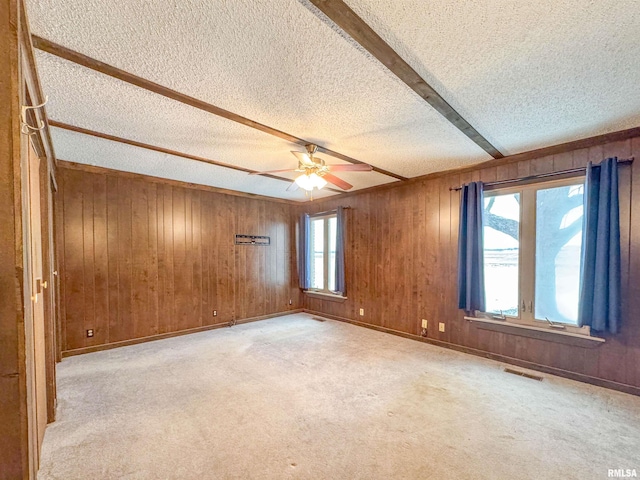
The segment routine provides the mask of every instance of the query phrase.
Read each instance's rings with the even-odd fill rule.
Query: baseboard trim
[[[494,360],[513,365],[545,373],[626,393],[640,397],[640,388],[632,385],[624,384],[613,381],[590,376],[558,368],[539,364],[519,359],[442,341],[383,327],[320,312],[314,310],[304,309],[304,312],[317,316],[329,319],[352,324],[358,326],[398,336],[473,355]]]
[[[295,309],[270,314],[243,319],[239,319],[234,322],[227,322],[172,332],[143,337],[127,340],[62,351],[62,358],[89,353],[142,343],[195,333],[241,324],[264,320],[276,317],[299,313],[303,312],[303,309]]]

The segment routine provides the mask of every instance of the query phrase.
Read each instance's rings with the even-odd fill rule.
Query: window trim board
[[[332,218],[337,218],[337,209],[310,215],[309,216],[312,233],[313,231],[313,222],[315,221],[322,220],[323,224],[323,289],[310,288],[304,292],[310,291],[321,293],[330,296],[335,296],[332,290],[329,289],[329,279],[328,275],[329,271],[329,263],[330,251],[329,246],[330,242],[329,237],[329,223]],[[310,243],[310,247],[312,251],[312,257],[314,257],[313,246],[313,232]],[[309,268],[313,268],[310,265]]]
[[[478,328],[544,340],[551,341],[585,347],[591,347],[598,346],[606,342],[604,338],[589,336],[582,334],[570,332],[563,330],[555,330],[550,327],[540,327],[510,322],[503,320],[495,320],[479,317],[464,316],[464,319],[472,323],[476,323]]]
[[[337,293],[328,293],[320,291],[312,290],[304,290],[304,294],[310,297],[319,299],[342,303],[346,301],[349,298]]]

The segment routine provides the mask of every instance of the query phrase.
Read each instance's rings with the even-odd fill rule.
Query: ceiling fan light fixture
[[[314,188],[321,189],[327,184],[326,180],[325,180],[314,172],[310,174],[303,174],[299,176],[295,179],[295,183],[299,185],[302,188],[308,191],[312,191]]]

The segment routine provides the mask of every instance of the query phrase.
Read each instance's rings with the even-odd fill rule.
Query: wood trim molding
[[[24,53],[23,71],[22,73],[33,104],[40,104],[44,102],[44,97],[36,65],[33,49],[32,38],[29,29],[28,15],[23,0],[20,0],[20,38],[21,48]],[[34,116],[44,122],[44,128],[33,135],[39,156],[46,157],[49,167],[51,180],[56,191],[57,191],[56,173],[56,157],[46,112],[46,105],[36,111],[32,111]]]
[[[638,396],[640,396],[640,388],[632,385],[625,384],[577,373],[554,367],[539,364],[519,359],[459,345],[395,330],[380,326],[373,325],[353,320],[308,309],[303,309],[304,312],[319,317],[343,322],[406,338],[465,353],[545,373],[627,393]]]
[[[270,314],[239,320],[234,323],[228,322],[183,330],[144,337],[134,339],[111,343],[75,349],[63,351],[61,356],[64,358],[72,356],[117,348],[119,347],[132,345],[179,336],[207,331],[225,327],[269,319],[272,318],[294,314],[302,312],[302,308],[288,311]]]
[[[411,178],[404,182],[394,182],[342,193],[340,197],[342,199],[355,195],[383,191],[389,189],[406,186],[451,175],[469,173],[485,169],[544,157],[592,147],[612,142],[622,141],[633,138],[640,137],[640,127],[633,128],[573,141],[533,150],[466,166],[435,172]],[[314,202],[319,203],[332,199],[333,197],[315,199]],[[460,185],[452,185],[453,188]]]
[[[465,316],[464,319],[472,324],[475,328],[505,333],[517,336],[522,336],[552,342],[559,343],[587,348],[595,348],[606,342],[604,338],[594,337],[569,332],[562,330],[554,330],[550,328],[542,328],[529,325],[519,324],[502,320],[493,320],[488,318],[472,317]]]
[[[0,389],[2,397],[0,404],[0,435],[2,446],[0,450],[0,473],[4,478],[26,479],[33,475],[30,466],[31,431],[27,417],[30,401],[27,391],[25,320],[27,314],[25,298],[29,285],[25,285],[23,272],[26,267],[23,252],[28,246],[24,243],[23,220],[22,177],[21,158],[22,136],[20,132],[20,103],[22,99],[22,81],[20,64],[21,48],[21,26],[20,17],[25,10],[22,1],[0,0],[0,111],[0,221],[2,225],[0,232],[0,283],[2,287],[2,300],[0,304]]]
[[[58,168],[64,168],[72,170],[76,170],[99,174],[117,176],[142,180],[160,184],[172,185],[177,187],[188,188],[229,195],[291,205],[301,205],[305,202],[301,202],[256,194],[247,193],[233,190],[186,182],[147,175],[117,170],[58,159]]]
[[[85,67],[163,96],[190,106],[258,130],[285,140],[295,144],[303,146],[312,142],[302,139],[208,103],[130,73],[62,46],[38,36],[32,35],[33,45],[38,49]],[[367,163],[352,158],[318,145],[318,151],[353,164]],[[407,180],[406,178],[394,173],[374,166],[373,171],[401,180]]]
[[[633,128],[555,145],[508,156],[468,166],[431,173],[409,179],[403,182],[394,182],[361,189],[349,192],[337,191],[342,199],[352,196],[401,187],[454,174],[462,174],[488,168],[560,154],[613,142],[626,140],[631,138],[640,137],[640,127]],[[159,183],[163,183],[221,193],[252,198],[259,198],[269,201],[299,205],[307,203],[297,201],[281,199],[208,186],[115,170],[62,160],[57,160],[58,167],[82,170],[98,173],[123,174],[132,178],[146,178]],[[222,166],[226,165],[215,161],[174,151],[81,128],[53,120],[48,120],[52,127],[61,128],[132,145],[195,160]],[[332,196],[313,200],[317,203],[336,199]],[[238,167],[236,169],[250,172],[251,170]]]
[[[261,176],[285,182],[291,184],[293,180],[275,175],[258,172],[254,170],[217,161],[161,147],[100,132],[95,131],[53,120],[49,120],[49,124],[53,127],[59,128],[75,132],[125,144],[158,152],[167,154],[192,160],[248,173],[257,173]],[[326,189],[337,193],[341,193],[344,191],[328,187]]]
[[[344,303],[348,298],[348,297],[340,295],[332,294],[325,293],[308,290],[304,291],[304,295],[309,296],[307,297],[323,300],[340,303]]]
[[[68,124],[50,119],[49,124],[54,127],[116,142],[171,155],[212,165],[235,170],[248,173],[258,173],[250,169],[213,160],[207,158],[189,154],[170,149],[128,139]],[[292,180],[282,177],[266,174],[260,174],[263,176],[291,183]]]
[[[500,159],[495,159],[480,163],[470,167],[462,167],[458,169],[453,169],[442,173],[464,173],[468,171],[490,167],[499,166],[516,162],[530,160],[547,156],[560,154],[575,150],[583,149],[611,142],[621,141],[640,136],[640,126],[637,127],[572,141],[541,148],[507,156]],[[416,179],[423,177],[415,177]]]
[[[481,148],[495,158],[502,158],[503,154],[499,151],[470,124],[432,87],[362,19],[342,0],[311,0],[311,2],[333,22],[378,60],[432,107]]]

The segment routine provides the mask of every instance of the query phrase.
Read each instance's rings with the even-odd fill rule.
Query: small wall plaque
[[[241,235],[237,234],[235,236],[235,245],[257,245],[266,246],[270,245],[270,238],[271,237],[267,236]]]

